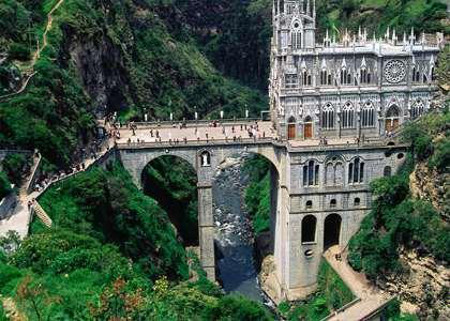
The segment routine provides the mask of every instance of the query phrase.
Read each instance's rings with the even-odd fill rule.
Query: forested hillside
[[[207,280],[199,265],[198,259],[191,253],[187,253],[179,242],[166,213],[154,200],[146,196],[134,186],[129,174],[118,164],[107,169],[93,168],[53,187],[40,199],[40,203],[52,217],[53,225],[50,230],[36,219],[31,228],[31,234],[13,255],[7,250],[17,245],[17,238],[2,239],[0,245],[0,292],[2,299],[15,303],[15,310],[26,316],[28,320],[247,320],[271,320],[271,315],[259,304],[236,296],[225,296],[217,286]],[[3,302],[11,311],[11,305]]]

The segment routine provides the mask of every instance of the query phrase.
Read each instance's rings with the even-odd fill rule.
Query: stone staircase
[[[33,212],[41,221],[46,227],[50,228],[52,225],[52,221],[51,219],[45,211],[40,205],[36,200],[33,206]]]

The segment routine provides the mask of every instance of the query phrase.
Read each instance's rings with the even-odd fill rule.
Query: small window
[[[311,209],[313,204],[311,200],[308,200],[306,203],[306,209]]]
[[[360,197],[359,199],[358,197],[354,199],[354,206],[358,207],[358,205],[359,207],[361,202]]]
[[[392,170],[390,166],[386,166],[384,169],[383,174],[384,177],[390,177],[392,174]]]
[[[397,156],[398,159],[403,159],[404,158],[404,154],[403,153],[399,153]]]
[[[337,203],[336,199],[332,199],[330,202],[330,208],[335,208],[337,204]]]
[[[201,166],[203,167],[207,167],[211,166],[211,157],[209,152],[205,151],[201,154],[200,161],[201,159]]]

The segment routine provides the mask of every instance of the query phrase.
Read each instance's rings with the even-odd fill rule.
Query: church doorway
[[[394,131],[398,128],[400,120],[400,114],[399,109],[396,105],[392,105],[388,110],[386,114],[385,121],[385,129],[388,133]]]
[[[308,139],[313,137],[313,125],[312,120],[310,116],[307,116],[304,122],[304,135],[303,135],[305,139]]]
[[[288,121],[288,140],[292,140],[296,138],[296,121],[294,117],[290,117]]]
[[[329,248],[334,245],[338,245],[340,242],[340,236],[342,219],[341,218],[338,214],[331,214],[326,217],[324,227],[324,251],[325,251]]]

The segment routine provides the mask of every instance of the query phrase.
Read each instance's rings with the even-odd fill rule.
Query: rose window
[[[389,83],[398,83],[404,80],[404,79],[406,75],[406,70],[405,63],[399,60],[392,60],[387,63],[385,67],[385,77]]]

